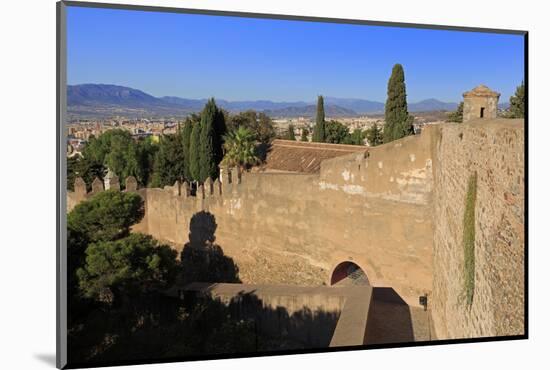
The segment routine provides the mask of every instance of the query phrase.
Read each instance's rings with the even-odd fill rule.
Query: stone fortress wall
[[[433,235],[430,202],[432,183],[427,135],[413,137],[398,143],[370,151],[368,159],[366,152],[344,156],[323,162],[320,174],[271,173],[243,173],[239,184],[221,180],[221,191],[206,192],[205,197],[186,197],[184,192],[173,187],[162,189],[139,189],[146,203],[146,218],[135,228],[181,248],[188,240],[190,219],[197,211],[207,210],[217,218],[216,243],[239,265],[241,281],[250,284],[280,284],[313,285],[330,284],[331,273],[338,264],[344,261],[353,261],[365,271],[371,283],[376,286],[392,286],[402,297],[415,304],[420,296],[431,289]],[[391,151],[393,160],[386,156]]]
[[[496,119],[485,123],[475,122],[448,126],[441,130],[435,150],[434,173],[434,223],[433,278],[434,284],[431,303],[433,321],[438,336],[445,338],[459,338],[504,335],[520,335],[524,333],[524,262],[525,238],[524,231],[525,197],[524,135],[523,120]],[[477,194],[475,208],[475,287],[472,306],[468,306],[464,301],[462,273],[464,265],[462,238],[463,228],[463,218],[468,180],[473,173],[477,173]]]
[[[199,196],[190,196],[185,185],[178,184],[162,189],[137,189],[145,201],[146,217],[133,229],[149,234],[180,249],[188,242],[190,218],[196,213],[206,209],[216,217],[215,241],[239,268],[239,276],[243,283],[262,284],[329,285],[334,268],[344,261],[353,261],[365,271],[372,286],[390,286],[410,305],[418,306],[419,295],[427,294],[436,336],[443,338],[521,334],[523,330],[523,195],[523,120],[485,120],[463,124],[449,124],[426,127],[422,133],[357,153],[323,161],[319,174],[269,173],[247,173],[224,178],[199,188]],[[462,224],[466,185],[471,171],[477,171],[479,187],[476,208],[476,287],[473,305],[469,307],[461,301],[463,253],[462,240]],[[75,187],[75,192],[68,194],[69,209],[90,195]]]

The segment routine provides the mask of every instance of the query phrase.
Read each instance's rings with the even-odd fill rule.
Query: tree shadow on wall
[[[253,323],[254,329],[256,350],[267,351],[290,349],[323,348],[328,347],[332,338],[340,312],[317,309],[313,310],[307,307],[291,311],[282,306],[272,307],[268,305],[252,291],[251,293],[240,293],[230,301],[228,308],[230,312],[230,317]]]
[[[265,304],[254,292],[238,294],[225,303],[209,295],[187,291],[183,299],[166,296],[161,294],[148,297],[135,297],[141,303],[138,310],[130,310],[121,308],[98,310],[82,324],[83,329],[69,336],[69,363],[74,367],[104,366],[113,362],[175,360],[190,356],[224,354],[231,354],[324,348],[329,346],[340,315],[338,310],[311,309],[306,307],[290,311],[285,307]]]
[[[191,219],[189,229],[189,242],[185,244],[181,254],[182,278],[184,283],[199,282],[240,283],[238,266],[234,262],[232,258],[225,255],[221,246],[215,243],[216,238],[215,234],[217,227],[215,217],[212,213],[205,211],[201,211],[194,214]]]
[[[224,303],[220,300],[209,295],[206,290],[202,292],[190,291],[185,292],[184,305],[187,312],[201,313],[196,316],[191,315],[190,319],[193,323],[195,332],[204,334],[194,336],[192,340],[198,354],[225,354],[246,352],[288,350],[319,348],[325,348],[329,346],[340,314],[338,310],[328,311],[321,309],[313,309],[306,307],[290,311],[286,307],[267,304],[253,292],[247,293],[241,292]],[[173,350],[170,354],[177,354]]]

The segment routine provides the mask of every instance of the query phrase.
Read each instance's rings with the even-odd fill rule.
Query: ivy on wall
[[[464,260],[464,291],[468,307],[472,304],[473,300],[475,285],[475,207],[477,188],[477,173],[473,173],[468,180],[467,194],[466,194],[463,224],[463,238]]]

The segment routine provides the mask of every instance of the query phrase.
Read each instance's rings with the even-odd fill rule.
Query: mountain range
[[[182,116],[202,110],[208,99],[189,99],[171,96],[155,97],[139,90],[123,86],[100,84],[82,84],[67,86],[67,102],[69,115],[79,118],[98,117],[105,117],[117,115],[132,117],[165,116]],[[233,113],[252,109],[263,112],[272,117],[281,117],[314,116],[316,112],[316,101],[275,102],[267,100],[243,101],[229,101],[221,99],[216,99],[216,104]],[[380,114],[384,112],[384,103],[362,99],[325,97],[325,115],[330,116],[346,116],[350,117],[365,114]],[[442,102],[436,99],[429,99],[414,103],[410,103],[408,107],[410,112],[443,111],[450,111],[456,109],[457,103]]]

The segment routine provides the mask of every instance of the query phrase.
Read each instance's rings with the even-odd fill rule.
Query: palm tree
[[[239,126],[238,128],[227,133],[224,137],[224,150],[225,154],[222,161],[222,165],[230,167],[238,166],[241,170],[245,168],[249,165],[257,164],[260,161],[256,153],[255,137],[253,133],[247,128],[243,126]]]

